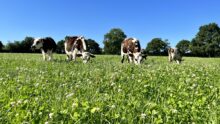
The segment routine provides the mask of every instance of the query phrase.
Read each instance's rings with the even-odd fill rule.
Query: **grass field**
[[[220,58],[201,58],[185,57],[183,63],[179,65],[172,63],[168,63],[167,57],[149,57],[142,65],[138,66],[126,63],[121,65],[120,60],[120,56],[98,56],[87,64],[83,64],[79,58],[76,62],[65,62],[66,55],[54,55],[54,62],[48,62],[42,61],[42,56],[39,54],[0,54],[0,123],[16,123],[14,124],[24,123],[92,123],[96,124],[101,123],[177,123],[203,123],[209,123],[216,124],[220,123]]]

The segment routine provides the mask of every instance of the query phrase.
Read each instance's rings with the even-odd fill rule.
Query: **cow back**
[[[141,51],[141,47],[139,42],[137,39],[134,43],[134,39],[132,38],[127,38],[129,39],[125,39],[122,43],[123,48],[122,49],[124,53],[128,53],[129,52],[133,53],[140,52]]]
[[[43,44],[43,48],[42,48],[45,52],[49,50],[56,50],[56,44],[54,40],[50,37],[46,37],[46,38],[41,39]]]
[[[69,37],[71,36],[66,36],[65,39],[66,48],[64,48],[68,51],[71,51],[75,42],[78,37],[77,36]]]

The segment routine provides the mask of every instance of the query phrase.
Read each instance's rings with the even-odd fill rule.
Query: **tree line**
[[[190,41],[191,40],[186,40],[184,39],[178,42],[176,46],[183,55],[188,56],[212,57],[220,56],[220,27],[215,23],[209,23],[211,24],[204,25],[199,28],[199,31],[194,38]],[[104,48],[102,49],[96,41],[92,39],[87,39],[86,42],[89,53],[90,52],[94,54],[120,54],[120,51],[121,43],[127,36],[123,31],[122,29],[118,28],[114,28],[104,35],[104,41],[103,39]],[[30,48],[33,42],[34,38],[32,37],[26,37],[24,40],[20,41],[9,42],[4,46],[0,40],[0,51],[8,52],[12,52],[31,53],[33,52]],[[167,39],[157,38],[153,38],[151,41],[146,44],[146,48],[144,48],[145,52],[149,55],[167,55],[168,48],[170,48],[170,44]],[[61,40],[57,42],[57,48],[56,52],[59,53],[64,53],[64,40]]]
[[[3,52],[20,53],[29,53],[40,52],[40,50],[34,50],[34,52],[31,48],[32,43],[33,45],[34,38],[32,37],[25,37],[25,39],[21,41],[8,42],[5,46],[3,45],[1,41],[0,42],[0,51]],[[98,43],[94,40],[91,39],[87,39],[86,42],[87,46],[87,50],[92,53],[95,54],[101,54],[102,52],[101,48],[100,48]],[[57,42],[57,47],[56,52],[59,53],[63,53],[65,52],[64,47],[64,43],[65,41],[63,40],[61,40]]]

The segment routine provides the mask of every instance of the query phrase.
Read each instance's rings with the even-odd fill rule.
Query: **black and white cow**
[[[56,49],[56,45],[55,41],[51,38],[49,37],[45,37],[47,38],[38,38],[34,39],[33,43],[31,47],[33,49],[40,49],[42,53],[44,61],[45,60],[49,60],[50,62],[53,58],[52,53],[53,55],[53,53]]]
[[[179,65],[181,63],[182,59],[182,55],[181,55],[179,50],[176,48],[169,48],[168,51],[168,56],[169,62],[176,61]]]
[[[146,59],[147,56],[141,52],[141,47],[139,42],[140,41],[135,38],[127,38],[122,42],[121,47],[121,58],[122,56],[121,63],[125,62],[124,61],[125,57],[128,57],[128,61],[130,62],[134,62],[135,64],[139,64],[145,59]]]
[[[87,48],[86,41],[85,43],[85,38],[82,36],[66,36],[65,39],[64,48],[65,46],[65,52],[67,55],[67,59],[70,60],[74,60],[75,62],[76,58],[77,57],[81,57],[83,61],[83,63],[87,63],[90,59],[92,56],[92,58],[96,57],[92,54],[88,52],[86,52]]]

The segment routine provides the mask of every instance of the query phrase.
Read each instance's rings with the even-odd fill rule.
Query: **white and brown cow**
[[[64,48],[65,46],[65,52],[67,55],[67,59],[70,60],[74,60],[75,62],[76,58],[77,57],[81,57],[83,61],[83,63],[87,63],[90,59],[90,57],[95,57],[94,55],[88,52],[86,52],[87,48],[85,40],[86,39],[82,36],[66,36],[65,39]]]
[[[178,49],[176,48],[169,48],[168,51],[168,56],[169,62],[176,61],[179,65],[181,63],[182,59],[182,57]]]
[[[33,49],[40,49],[42,53],[44,61],[45,60],[49,60],[50,62],[53,58],[53,55],[52,57],[53,51],[57,50],[56,49],[56,45],[55,41],[51,38],[49,37],[45,37],[47,38],[38,38],[34,39],[33,43],[31,47]]]
[[[127,38],[122,42],[121,47],[121,58],[122,56],[121,63],[125,62],[124,61],[125,57],[128,57],[128,61],[132,63],[133,61],[135,64],[139,64],[144,60],[142,59],[146,59],[146,55],[141,52],[141,47],[139,42],[140,41],[135,38]]]

